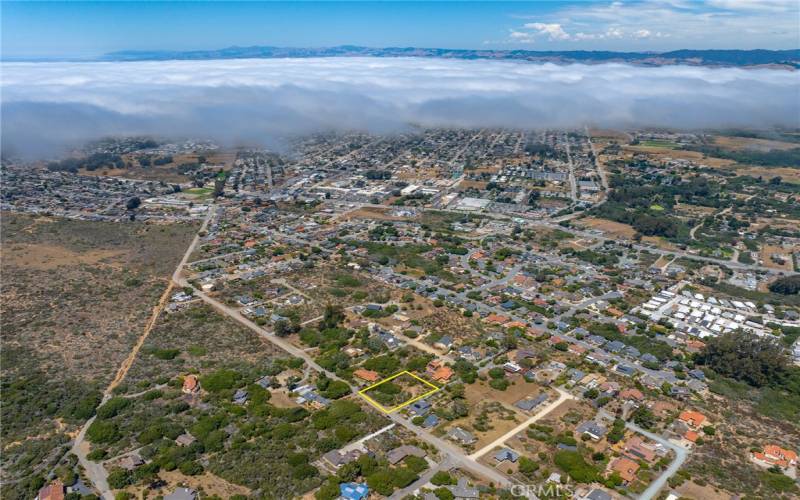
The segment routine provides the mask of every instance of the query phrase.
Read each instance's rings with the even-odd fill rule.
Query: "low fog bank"
[[[652,68],[616,64],[566,65],[408,58],[325,58],[297,59],[74,63],[66,62],[2,63],[2,148],[17,154],[39,158],[92,139],[112,135],[186,136],[215,139],[224,143],[270,143],[299,134],[331,130],[360,130],[381,133],[403,130],[411,123],[426,126],[538,128],[594,126],[613,128],[651,127],[698,128],[800,126],[800,72],[779,70],[668,66]]]

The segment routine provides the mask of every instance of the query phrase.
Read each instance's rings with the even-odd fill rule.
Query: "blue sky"
[[[313,47],[347,44],[374,46],[399,46],[549,50],[670,50],[680,48],[800,48],[798,0],[710,0],[702,3],[684,0],[641,0],[626,2],[597,1],[495,2],[36,2],[2,2],[2,57],[90,57],[117,50],[182,50],[223,48],[234,45],[261,45]]]

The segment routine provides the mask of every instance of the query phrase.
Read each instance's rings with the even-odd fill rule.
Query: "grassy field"
[[[649,147],[664,148],[673,149],[679,147],[679,145],[673,141],[663,140],[646,140],[640,142],[640,146]]]
[[[199,197],[204,197],[208,196],[213,192],[213,188],[202,187],[204,188],[193,188],[182,191],[187,194]]]

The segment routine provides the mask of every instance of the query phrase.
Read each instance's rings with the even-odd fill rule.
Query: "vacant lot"
[[[591,217],[587,217],[576,221],[576,224],[591,229],[597,229],[614,238],[632,240],[636,232],[634,228],[629,225],[605,219],[600,219]],[[650,236],[644,236],[641,241],[660,247],[659,248],[671,250],[675,248],[671,244],[662,238]]]
[[[630,225],[625,224],[605,219],[601,219],[590,217],[579,219],[578,224],[587,228],[600,230],[613,236],[628,239],[632,239],[636,232]]]
[[[47,461],[59,454],[58,444],[66,441],[65,435],[90,416],[99,400],[100,392],[108,383],[140,334],[167,282],[196,229],[193,225],[151,225],[139,223],[121,224],[81,221],[2,213],[2,326],[3,337],[2,362],[3,418],[2,439],[2,471],[4,480],[25,479],[8,490],[8,497],[33,496],[32,489],[39,483]]]
[[[622,151],[631,152],[636,154],[645,153],[657,160],[664,160],[668,158],[675,159],[685,159],[694,161],[698,163],[712,167],[723,167],[735,164],[732,160],[723,159],[705,156],[704,154],[696,151],[691,151],[676,149],[672,149],[661,147],[631,146],[625,146]]]
[[[773,140],[732,136],[719,136],[714,138],[714,144],[725,149],[736,150],[757,150],[761,151],[778,150],[789,150],[797,147],[796,143]]]
[[[499,401],[524,417],[526,414],[512,405],[516,402],[527,397],[535,397],[543,391],[541,387],[534,383],[528,383],[520,376],[517,377],[513,377],[512,382],[505,391],[499,391],[489,386],[488,383],[481,381],[466,386],[465,394],[468,401],[471,405],[476,405],[482,401],[489,401],[487,400]]]
[[[792,254],[794,250],[790,247],[786,248],[774,245],[764,245],[761,249],[759,258],[763,260],[764,266],[788,271],[792,271],[793,267]],[[772,259],[773,254],[776,258],[776,261]],[[781,256],[783,260],[781,264]]]
[[[468,451],[479,450],[505,434],[519,424],[524,419],[510,409],[495,401],[485,401],[470,410],[470,416],[452,421],[447,427],[442,427],[438,432],[447,432],[450,428],[460,427],[473,433],[478,441],[472,445],[467,447]]]

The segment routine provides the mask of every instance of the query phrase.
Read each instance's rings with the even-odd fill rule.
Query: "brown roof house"
[[[187,375],[184,379],[182,387],[182,392],[186,394],[196,394],[199,392],[200,388],[199,380],[197,376],[192,374],[193,375]]]

